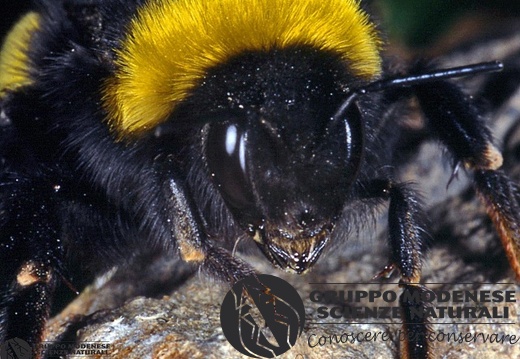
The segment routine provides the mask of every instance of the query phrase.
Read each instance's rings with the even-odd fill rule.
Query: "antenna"
[[[420,74],[392,77],[373,82],[363,87],[351,90],[346,99],[339,108],[333,119],[339,118],[356,98],[357,96],[373,92],[376,92],[396,87],[407,87],[439,80],[475,75],[480,73],[484,73],[501,71],[504,67],[503,63],[499,61],[491,61],[467,65],[459,67],[435,70]]]

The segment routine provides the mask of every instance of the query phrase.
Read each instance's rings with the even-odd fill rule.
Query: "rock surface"
[[[48,325],[46,341],[106,342],[110,344],[110,358],[119,359],[148,358],[244,358],[226,340],[220,326],[220,305],[229,287],[202,274],[196,274],[163,298],[131,297],[142,294],[137,288],[142,278],[133,277],[129,280],[117,272],[106,276],[87,289]],[[516,300],[520,301],[518,289],[502,248],[489,220],[465,178],[446,189],[451,170],[442,164],[441,153],[434,144],[426,143],[403,174],[404,179],[413,180],[424,194],[431,225],[430,231],[435,243],[425,263],[422,280],[433,290],[489,290],[516,291]],[[291,275],[272,268],[262,255],[245,257],[260,273],[273,274],[290,282],[304,299],[307,312],[307,327],[295,347],[280,357],[293,359],[320,358],[394,358],[398,356],[399,341],[395,334],[400,327],[397,320],[383,320],[377,324],[361,324],[355,321],[333,325],[315,325],[317,304],[309,300],[310,293],[319,287],[315,282],[361,283],[344,288],[334,287],[334,289],[395,291],[399,293],[395,278],[375,284],[365,284],[387,264],[384,224],[375,231],[360,234],[358,239],[321,259],[313,271],[304,276]],[[467,319],[459,320],[438,318],[432,328],[441,340],[435,343],[435,358],[520,358],[520,307],[517,303],[505,303],[509,308],[509,319]],[[506,161],[504,170],[520,182],[520,91],[495,114],[493,121],[495,133],[502,142]],[[368,331],[389,333],[391,340],[356,343],[336,343],[313,347],[309,347],[318,337]],[[470,343],[450,342],[441,333],[517,335],[517,344],[483,343],[482,338]],[[191,270],[176,262],[163,259],[161,266],[151,264],[144,272],[154,273],[154,279],[159,283],[156,272],[183,272],[183,277]],[[503,311],[504,303],[498,303],[499,311]]]

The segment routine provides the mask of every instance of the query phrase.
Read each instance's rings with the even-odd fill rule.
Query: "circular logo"
[[[241,353],[256,358],[272,358],[288,351],[296,342],[302,333],[305,319],[305,311],[303,302],[297,291],[287,282],[277,277],[269,275],[253,275],[238,281],[226,295],[222,304],[220,316],[223,332],[230,344]]]
[[[32,347],[25,341],[19,338],[15,338],[7,341],[3,343],[0,347],[0,359],[28,359],[32,358]]]

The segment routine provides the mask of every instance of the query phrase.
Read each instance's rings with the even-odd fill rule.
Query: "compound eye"
[[[345,125],[345,129],[347,149],[347,154],[346,156],[350,166],[350,170],[355,177],[360,164],[363,153],[364,141],[364,130],[360,111],[357,105],[353,104],[345,111],[346,118],[344,121]]]
[[[335,116],[333,121],[329,124],[325,133],[325,137],[330,137],[334,138],[334,134],[343,134],[344,138],[342,148],[343,149],[336,152],[343,155],[336,157],[343,162],[337,165],[344,169],[344,183],[351,184],[355,181],[358,175],[364,153],[365,134],[362,116],[360,109],[354,101],[349,101],[348,106],[342,106]]]
[[[207,139],[206,148],[207,164],[224,198],[228,204],[236,209],[243,210],[254,206],[254,198],[250,181],[246,158],[247,134],[240,126],[234,123],[216,123],[211,125]]]

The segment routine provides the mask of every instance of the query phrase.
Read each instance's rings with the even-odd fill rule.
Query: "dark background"
[[[0,12],[1,16],[0,25],[0,34],[3,36],[13,24],[13,23],[17,21],[21,15],[30,8],[30,1],[26,0],[4,0],[0,4]]]
[[[483,22],[498,22],[507,17],[520,16],[520,1],[516,0],[400,0],[370,0],[380,15],[391,38],[412,47],[426,47],[439,40],[442,35],[453,30],[452,26],[458,21],[472,17]]]

